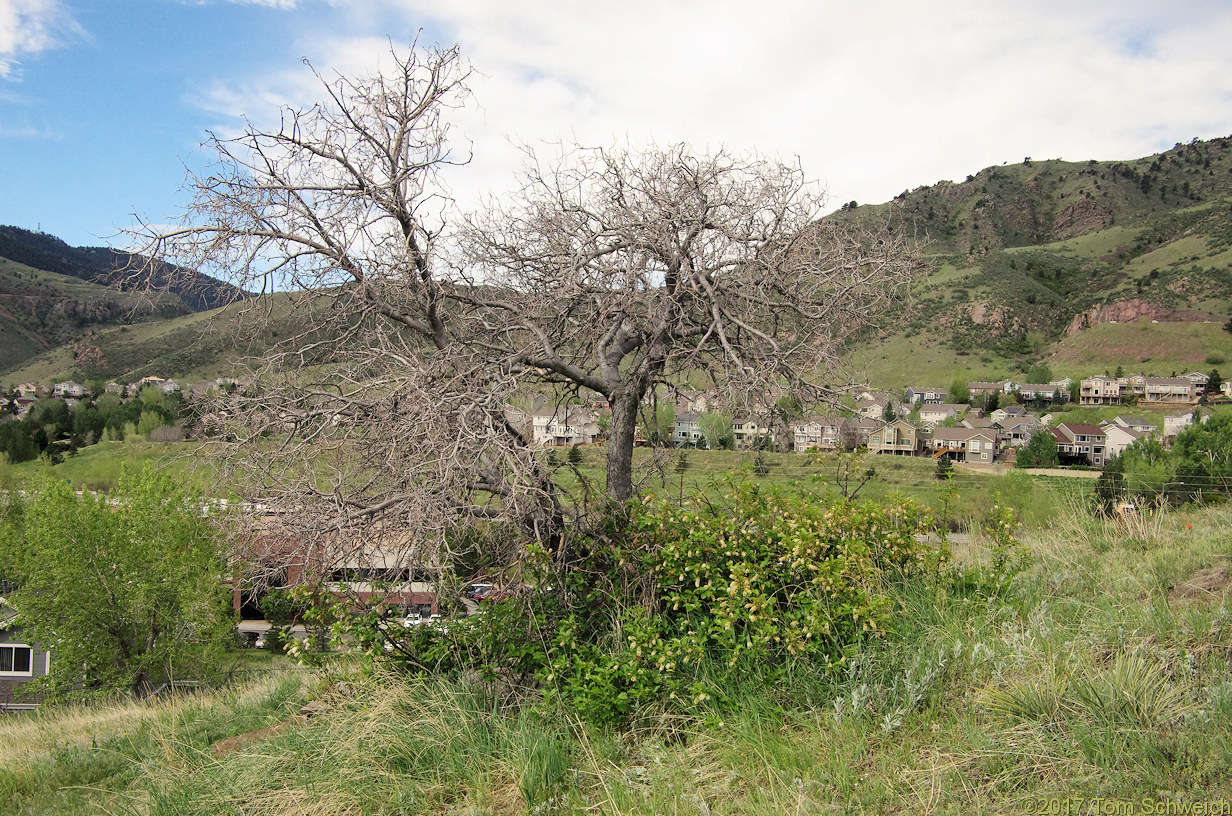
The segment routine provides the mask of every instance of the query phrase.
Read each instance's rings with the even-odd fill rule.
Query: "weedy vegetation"
[[[1116,516],[1091,514],[1089,498],[1067,504],[1045,529],[1023,530],[1006,502],[990,507],[967,537],[950,542],[914,538],[919,529],[944,532],[945,499],[934,513],[917,504],[815,503],[756,483],[729,483],[728,504],[649,501],[634,510],[628,544],[572,592],[607,593],[608,603],[571,611],[563,591],[548,588],[500,602],[480,616],[413,633],[416,650],[353,652],[319,668],[190,698],[103,709],[50,708],[0,721],[3,812],[270,813],[703,813],[1024,811],[1047,799],[1166,803],[1223,802],[1232,797],[1232,687],[1230,665],[1228,507],[1146,509]],[[646,565],[647,584],[620,586],[621,561]],[[789,635],[828,617],[830,630],[801,648]],[[288,717],[306,696],[323,712],[307,720]],[[833,581],[833,607],[820,602],[817,586]],[[760,580],[730,592],[733,577],[755,573]],[[551,619],[558,637],[535,643]],[[785,557],[805,555],[805,570]]]

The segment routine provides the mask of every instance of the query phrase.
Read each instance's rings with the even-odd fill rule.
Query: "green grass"
[[[137,440],[129,440],[122,442],[100,443],[79,449],[77,453],[66,457],[60,465],[51,466],[41,459],[17,464],[0,463],[0,484],[22,483],[42,472],[50,472],[58,479],[65,479],[81,489],[96,490],[109,490],[117,485],[122,467],[137,472],[148,464],[161,470],[170,470],[179,477],[197,480],[203,489],[209,484],[209,478],[203,474],[202,468],[207,466],[205,461],[194,456],[196,445],[192,443],[154,443]]]
[[[1066,240],[1042,245],[1038,247],[1021,247],[1011,251],[1029,251],[1036,248],[1071,253],[1079,257],[1091,259],[1099,259],[1114,253],[1121,247],[1132,245],[1140,233],[1140,229],[1118,226],[1115,226]]]
[[[925,385],[947,388],[957,375],[967,380],[995,380],[1016,374],[1021,366],[1015,359],[990,351],[975,353],[961,353],[943,344],[942,338],[922,333],[912,337],[896,332],[853,350],[844,363],[858,378],[879,388],[898,389],[914,385]]]
[[[820,495],[855,490],[868,468],[876,473],[857,493],[859,499],[879,500],[891,495],[907,495],[929,506],[937,506],[944,484],[935,477],[935,463],[931,458],[866,455],[851,458],[828,454],[764,453],[769,469],[764,477],[749,476],[759,483]],[[1024,523],[1033,528],[1045,526],[1060,513],[1064,502],[1075,488],[1069,479],[1038,479],[1010,469],[993,473],[965,469],[959,464],[953,480],[960,494],[953,513],[955,527],[965,529],[974,525],[993,502],[993,493],[1000,493],[1006,502],[1022,511]],[[757,454],[750,451],[660,450],[636,449],[634,469],[642,474],[641,491],[671,498],[700,492],[713,497],[718,495],[717,482],[730,474],[751,473]],[[603,447],[581,448],[583,463],[578,469],[583,477],[602,487],[604,472]],[[567,490],[580,496],[578,478],[566,464],[557,471],[558,482]],[[676,473],[675,466],[683,452],[689,465],[683,474]],[[845,462],[850,462],[850,477],[844,477]]]
[[[767,688],[753,675],[714,689],[716,701],[691,716],[645,711],[623,732],[586,726],[567,712],[538,706],[501,682],[466,685],[335,668],[315,675],[273,675],[236,690],[146,705],[54,710],[0,721],[0,810],[6,813],[272,814],[277,813],[661,814],[902,813],[1044,812],[1047,803],[1104,800],[1119,813],[1147,801],[1156,809],[1232,801],[1232,622],[1227,601],[1232,582],[1228,508],[1157,513],[1105,521],[1067,506],[1046,530],[1027,535],[1035,562],[1003,591],[990,594],[959,581],[897,589],[894,629],[885,640],[869,642],[836,673],[802,665],[788,681]],[[991,553],[978,539],[956,552],[962,567],[989,566]],[[326,710],[309,720],[286,720],[307,692],[318,698]],[[224,752],[225,738],[263,728]]]
[[[1103,373],[1120,365],[1128,372],[1168,376],[1174,371],[1180,374],[1195,370],[1209,371],[1211,366],[1205,362],[1210,354],[1220,354],[1232,360],[1232,335],[1223,330],[1221,323],[1154,323],[1141,319],[1133,323],[1105,324],[1094,326],[1073,337],[1066,338],[1054,345],[1045,360],[1058,376],[1084,377]]]
[[[157,791],[146,788],[148,770],[178,761],[207,761],[210,746],[230,737],[284,722],[295,713],[320,678],[312,673],[283,670],[205,695],[175,696],[143,703],[98,704],[91,706],[46,706],[36,713],[13,715],[0,719],[0,814],[156,813]]]

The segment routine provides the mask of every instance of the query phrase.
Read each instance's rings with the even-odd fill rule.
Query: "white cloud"
[[[0,0],[0,79],[16,79],[19,58],[24,54],[34,54],[58,46],[68,37],[82,34],[80,28],[58,0]]]
[[[990,4],[982,0],[959,0],[941,6],[901,0],[867,4],[805,0],[628,0],[598,4],[556,0],[521,5],[499,0],[353,0],[304,47],[317,65],[353,74],[388,50],[390,31],[412,32],[421,27],[458,42],[478,72],[473,83],[478,107],[461,117],[462,128],[475,143],[475,162],[455,179],[459,188],[507,188],[521,155],[506,140],[531,142],[573,137],[588,143],[689,141],[699,148],[723,146],[800,158],[807,172],[827,179],[836,200],[884,201],[901,190],[1021,158],[1134,158],[1190,138],[1232,134],[1232,17],[1226,3],[1201,3],[1180,13],[1148,0]],[[218,94],[227,109],[259,117],[273,100],[309,102],[314,91],[289,71]],[[356,31],[360,19],[375,30]]]

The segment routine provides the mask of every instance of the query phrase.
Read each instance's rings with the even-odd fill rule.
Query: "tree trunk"
[[[634,494],[632,479],[632,454],[636,429],[637,412],[640,401],[636,395],[620,393],[615,395],[611,403],[612,416],[607,454],[607,493],[610,498],[622,504],[631,500]]]

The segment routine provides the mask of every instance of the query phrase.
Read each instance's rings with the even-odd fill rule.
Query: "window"
[[[0,645],[0,675],[19,675],[30,676],[32,672],[32,648],[26,645],[6,645]]]

